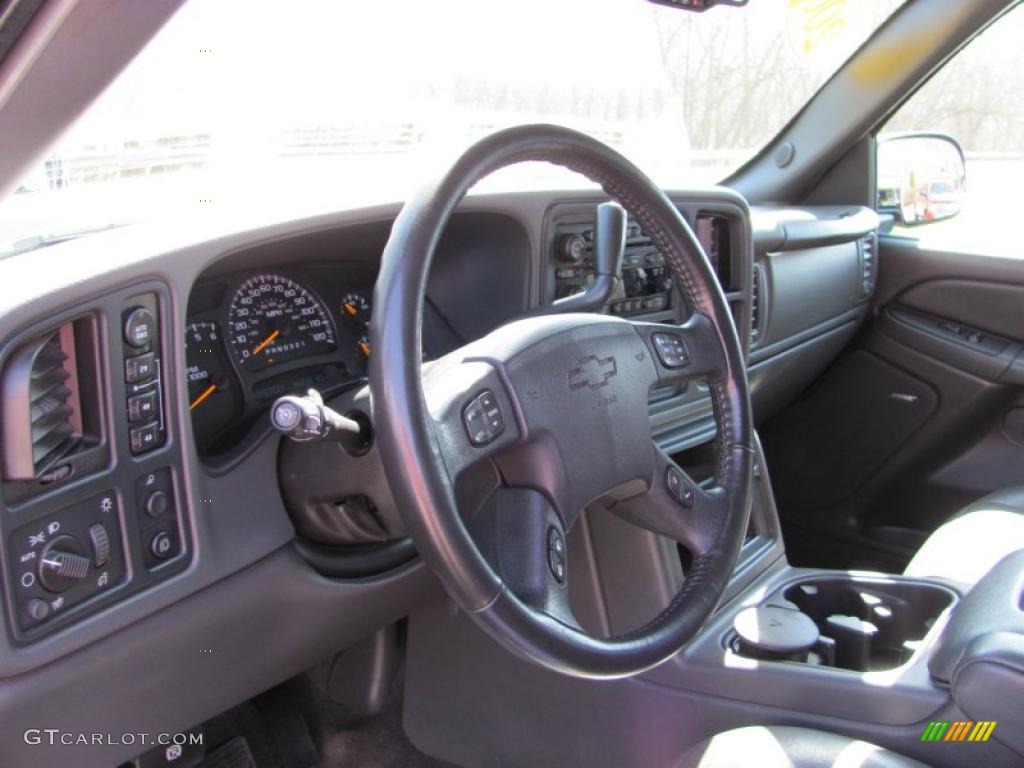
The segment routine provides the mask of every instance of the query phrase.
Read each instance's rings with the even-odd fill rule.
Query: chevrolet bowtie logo
[[[606,386],[617,373],[616,359],[612,356],[599,358],[595,355],[591,355],[578,360],[576,366],[568,371],[568,381],[570,389],[575,391],[586,386],[593,390]]]

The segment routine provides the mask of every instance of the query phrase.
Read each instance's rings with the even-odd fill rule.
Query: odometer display
[[[251,277],[241,284],[231,302],[228,319],[230,346],[236,361],[245,371],[256,372],[290,361],[333,351],[337,347],[334,331],[326,307],[306,289],[291,279],[275,274],[262,274]]]

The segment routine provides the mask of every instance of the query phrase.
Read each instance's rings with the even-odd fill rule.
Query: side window
[[[1024,181],[1024,6],[1019,6],[995,22],[948,62],[895,113],[880,133],[876,179],[879,209],[893,212],[898,222],[892,233],[951,250],[1024,257],[1019,245],[1022,191]],[[951,137],[962,147],[962,165],[955,147],[942,139],[942,135]]]

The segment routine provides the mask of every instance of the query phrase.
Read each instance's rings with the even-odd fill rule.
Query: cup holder
[[[784,654],[783,659],[822,666],[830,666],[862,672],[893,669],[909,661],[938,619],[956,600],[956,594],[943,586],[930,583],[840,575],[813,577],[784,586],[769,596],[756,610],[766,615],[764,608],[773,609],[773,625],[788,618],[784,612],[792,612],[790,618],[818,627],[818,640],[798,652]],[[751,608],[737,616],[736,626],[726,641],[728,648],[741,655],[768,660],[780,660],[777,645],[759,641],[759,634],[765,638],[771,637],[771,625],[751,629]]]

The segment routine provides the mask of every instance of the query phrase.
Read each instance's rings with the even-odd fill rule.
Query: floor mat
[[[245,737],[237,736],[219,747],[210,754],[199,764],[198,768],[258,768]]]
[[[451,764],[431,758],[418,751],[406,737],[401,720],[404,675],[398,674],[393,684],[387,706],[381,714],[368,719],[356,720],[346,708],[327,697],[323,686],[316,684],[322,670],[312,670],[220,715],[204,724],[204,740],[209,753],[199,768],[306,768],[310,763],[310,749],[315,745],[319,768],[394,768],[453,768]],[[239,743],[248,753],[248,762],[208,762],[220,757],[219,753],[227,748],[222,759],[234,758]]]
[[[453,768],[449,763],[437,760],[418,751],[408,739],[402,727],[402,697],[404,677],[400,672],[393,684],[386,709],[378,716],[355,724],[351,723],[347,710],[326,697],[321,688],[314,688],[320,720],[318,744],[323,768],[346,768],[353,765],[362,768],[391,768],[398,765],[404,768]]]

